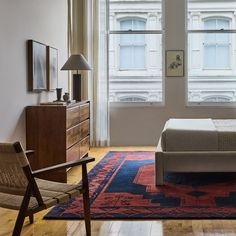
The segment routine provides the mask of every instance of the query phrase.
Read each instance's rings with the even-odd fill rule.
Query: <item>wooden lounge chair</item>
[[[14,143],[0,143],[0,207],[19,210],[12,236],[16,236],[20,235],[24,222],[25,217],[29,216],[31,225],[33,222],[33,214],[65,201],[80,194],[83,194],[84,216],[85,220],[86,234],[91,236],[90,215],[89,192],[86,164],[95,160],[93,158],[87,157],[80,160],[65,163],[34,171],[32,171],[25,152],[19,142]],[[75,185],[55,182],[45,180],[36,178],[38,174],[70,167],[76,166],[78,165],[82,165],[82,184]]]

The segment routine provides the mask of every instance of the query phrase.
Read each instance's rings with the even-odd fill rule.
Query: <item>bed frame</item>
[[[156,185],[164,185],[164,176],[165,172],[236,172],[236,151],[199,151],[177,152],[166,152],[162,150],[161,145],[160,140],[157,149],[155,153],[155,174],[156,172],[155,179]]]

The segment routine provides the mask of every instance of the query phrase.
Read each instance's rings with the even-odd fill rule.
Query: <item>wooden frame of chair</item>
[[[64,163],[45,168],[34,171],[32,171],[30,165],[23,167],[24,172],[28,180],[28,184],[17,218],[13,232],[12,236],[19,236],[21,232],[24,222],[25,217],[29,216],[30,222],[32,225],[33,221],[33,214],[38,212],[47,208],[47,207],[44,203],[38,187],[34,177],[41,173],[43,173],[61,169],[73,167],[78,165],[82,165],[82,186],[80,191],[83,195],[84,216],[85,222],[86,232],[87,236],[91,236],[90,209],[89,194],[89,190],[87,174],[87,168],[86,164],[95,160],[95,158],[85,157],[85,158],[78,160]],[[38,207],[30,211],[28,208],[31,197],[35,197],[38,203]],[[24,152],[20,143],[16,142],[14,146],[16,153]],[[31,151],[27,153],[31,153]]]

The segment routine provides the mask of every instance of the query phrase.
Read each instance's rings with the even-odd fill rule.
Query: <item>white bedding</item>
[[[213,151],[218,150],[218,137],[217,130],[212,120],[213,119],[169,119],[166,124],[162,133],[162,147],[164,151]]]
[[[169,119],[166,123],[161,136],[161,144],[163,151],[227,151],[236,151],[236,119],[223,119],[219,120],[207,119]]]
[[[236,119],[223,119],[219,120],[213,120],[213,122],[218,132],[218,150],[221,151],[236,151]]]

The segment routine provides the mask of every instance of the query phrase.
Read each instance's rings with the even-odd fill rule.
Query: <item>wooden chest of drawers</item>
[[[59,105],[50,105],[30,106],[26,107],[26,139],[27,149],[35,150],[35,154],[29,159],[33,170],[42,168],[57,164],[82,158],[82,157],[87,156],[89,149],[90,116],[90,105],[89,101],[84,101],[69,106]],[[67,182],[67,175],[66,170],[62,171],[58,171],[40,176],[42,178],[62,182]]]

